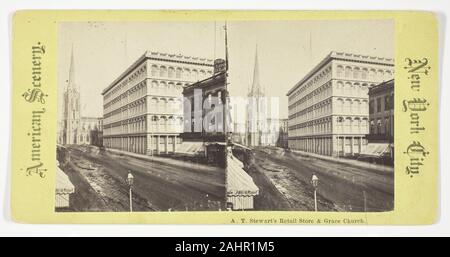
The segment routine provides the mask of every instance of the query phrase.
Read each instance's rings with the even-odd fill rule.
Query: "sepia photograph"
[[[245,211],[385,212],[394,210],[394,90],[395,22],[389,19],[369,20],[337,20],[186,21],[124,22],[62,22],[58,24],[57,61],[58,109],[55,203],[55,212],[150,212]]]

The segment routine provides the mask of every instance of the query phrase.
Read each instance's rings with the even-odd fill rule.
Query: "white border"
[[[450,235],[450,159],[448,155],[450,151],[449,143],[450,117],[445,110],[450,110],[449,88],[444,85],[450,85],[449,74],[446,70],[450,56],[446,50],[444,42],[448,42],[449,29],[446,25],[446,16],[450,14],[450,0],[348,0],[344,1],[314,0],[293,1],[285,0],[253,0],[243,1],[217,0],[213,1],[201,0],[158,0],[154,1],[124,0],[67,0],[63,2],[56,0],[23,0],[19,1],[9,0],[1,0],[0,5],[0,83],[1,87],[0,100],[0,168],[0,207],[1,211],[0,222],[0,236],[110,236],[114,235],[129,236],[270,236],[429,236]],[[11,112],[11,19],[13,12],[22,9],[176,9],[180,9],[271,10],[425,10],[439,13],[441,39],[440,44],[441,61],[440,132],[440,215],[438,223],[428,226],[303,226],[298,225],[286,226],[262,226],[188,225],[41,225],[17,224],[11,221],[9,208],[10,152]]]

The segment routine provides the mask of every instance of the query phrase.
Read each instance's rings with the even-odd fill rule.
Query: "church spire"
[[[252,84],[251,93],[253,95],[259,95],[263,93],[261,89],[259,77],[259,68],[258,55],[258,51],[257,46],[256,44],[255,58],[254,71],[253,76],[253,80]]]
[[[70,87],[74,88],[75,86],[75,72],[74,57],[74,53],[73,46],[72,44],[71,57],[69,73],[68,85],[69,89]]]

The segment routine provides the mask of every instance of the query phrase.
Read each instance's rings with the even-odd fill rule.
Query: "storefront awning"
[[[56,167],[56,194],[70,194],[75,192],[75,188],[73,184],[71,182],[66,174],[58,167]]]
[[[380,157],[390,153],[390,144],[388,143],[369,143],[365,148],[360,154],[361,156],[376,157]]]
[[[176,152],[178,153],[190,155],[195,155],[200,152],[203,152],[204,150],[203,142],[187,142],[185,141],[177,148]]]
[[[259,188],[255,184],[250,176],[242,169],[243,165],[241,162],[234,157],[228,156],[227,161],[227,196],[249,196],[249,195],[253,196],[259,194]]]

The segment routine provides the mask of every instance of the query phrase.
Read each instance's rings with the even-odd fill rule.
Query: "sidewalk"
[[[394,172],[394,167],[387,166],[376,164],[369,163],[356,160],[346,159],[328,156],[321,155],[307,152],[296,150],[291,149],[291,152],[311,157],[319,159],[338,163],[345,164],[361,168],[370,169],[392,173]]]
[[[140,159],[147,160],[151,162],[155,162],[161,164],[168,164],[179,167],[189,167],[199,169],[207,170],[218,169],[217,167],[210,166],[203,164],[194,163],[186,161],[179,160],[172,158],[168,158],[157,156],[152,156],[140,154],[114,149],[109,148],[105,148],[105,152],[109,153],[128,156]]]

